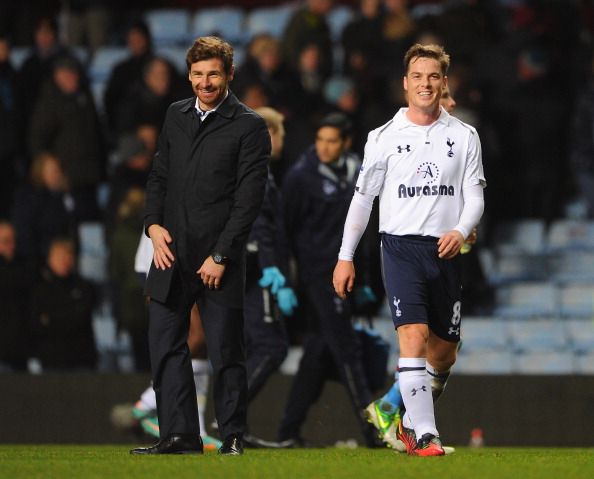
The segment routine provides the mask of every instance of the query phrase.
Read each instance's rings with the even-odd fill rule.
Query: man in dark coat
[[[202,453],[195,392],[187,340],[191,305],[198,303],[213,369],[215,413],[223,441],[220,453],[236,455],[243,452],[242,436],[245,428],[247,404],[247,384],[243,338],[243,300],[245,285],[245,248],[250,229],[259,212],[265,189],[270,148],[270,139],[264,120],[238,101],[228,88],[234,72],[232,47],[217,37],[201,37],[196,40],[186,57],[190,81],[196,96],[173,104],[168,110],[147,186],[145,229],[154,246],[153,262],[146,283],[146,294],[150,296],[149,313],[149,341],[154,388],[156,393],[161,440],[151,447],[131,450],[134,454]]]

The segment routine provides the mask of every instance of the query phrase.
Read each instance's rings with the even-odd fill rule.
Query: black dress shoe
[[[149,447],[141,447],[130,450],[130,454],[138,454],[142,455],[153,454],[203,454],[203,446],[202,439],[198,436],[190,434],[172,434]]]
[[[242,455],[244,451],[243,448],[243,441],[241,436],[234,434],[230,434],[232,435],[227,436],[224,441],[218,452],[221,455]]]

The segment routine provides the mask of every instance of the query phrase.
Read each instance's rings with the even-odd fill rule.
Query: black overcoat
[[[145,231],[151,224],[159,224],[168,230],[174,240],[170,246],[175,257],[174,267],[161,271],[152,264],[147,280],[145,293],[157,301],[166,301],[172,282],[174,268],[179,268],[183,286],[190,294],[197,294],[203,286],[200,278],[196,273],[206,258],[216,251],[230,258],[220,288],[216,290],[206,290],[205,294],[215,301],[229,307],[242,308],[245,278],[245,246],[251,227],[259,212],[264,195],[270,151],[270,137],[264,120],[240,102],[231,92],[215,112],[208,115],[197,130],[192,126],[196,124],[195,97],[173,103],[168,110],[146,189]]]

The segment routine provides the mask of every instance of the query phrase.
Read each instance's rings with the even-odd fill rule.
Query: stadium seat
[[[108,253],[104,235],[104,225],[100,222],[85,222],[80,224],[78,228],[79,240],[79,257],[78,266],[79,274],[84,278],[97,283],[102,284],[107,281],[107,259]]]
[[[545,374],[549,375],[572,374],[576,371],[576,366],[573,353],[570,351],[540,351],[538,352],[521,353],[516,355],[515,360],[515,373],[522,374]]]
[[[485,351],[490,350],[501,351],[507,349],[509,342],[508,321],[502,318],[480,317],[467,317],[465,316],[462,321],[461,336],[463,343],[461,350],[461,354],[478,350]]]
[[[493,267],[486,271],[489,282],[494,285],[502,285],[520,281],[541,281],[546,279],[549,273],[549,264],[546,257],[542,255],[532,255],[524,253],[502,253],[493,257]]]
[[[590,252],[584,251],[574,251],[568,250],[564,252],[551,257],[550,261],[550,267],[551,279],[559,283],[574,283],[579,282],[594,283],[594,251]]]
[[[568,318],[563,321],[565,325],[569,342],[574,352],[578,354],[594,354],[594,319],[576,318]]]
[[[350,7],[342,5],[338,5],[331,10],[327,16],[327,20],[331,33],[332,40],[335,42],[340,42],[342,33],[345,27],[351,20],[354,16],[354,12]]]
[[[190,20],[190,15],[187,10],[179,8],[173,8],[171,9],[158,9],[150,10],[145,13],[145,19],[148,25],[154,44],[160,46],[185,46],[188,40],[188,31]]]
[[[95,104],[97,111],[100,115],[104,113],[104,100],[105,90],[107,85],[107,81],[95,81],[91,83],[90,88]]]
[[[574,373],[588,375],[594,375],[594,350],[586,354],[576,355],[574,359],[575,369]]]
[[[590,221],[569,219],[560,219],[554,221],[550,226],[548,236],[548,249],[553,252],[565,251],[572,252],[579,249],[594,251],[594,222]]]
[[[19,70],[30,53],[32,48],[28,46],[24,46],[22,47],[11,47],[10,52],[10,62],[15,70]]]
[[[482,375],[486,374],[501,375],[510,374],[514,373],[514,356],[512,352],[505,350],[501,351],[485,350],[478,350],[465,354],[461,354],[455,364],[454,369],[456,374],[473,374]]]
[[[509,320],[508,328],[509,328],[510,346],[516,353],[533,352],[544,352],[563,351],[568,350],[569,342],[568,333],[564,323],[557,318],[553,319],[535,319],[529,320],[521,319]]]
[[[125,59],[129,56],[129,51],[124,47],[100,47],[94,54],[89,66],[89,77],[92,84],[100,82],[107,82],[115,65]]]
[[[524,219],[502,222],[496,226],[494,234],[494,242],[499,253],[522,253],[537,254],[541,253],[545,250],[546,228],[545,221],[536,217],[531,219]]]
[[[560,312],[562,317],[585,317],[590,318],[594,317],[594,283],[569,283],[560,288]]]
[[[548,282],[525,282],[499,287],[496,291],[496,305],[494,311],[495,315],[507,317],[533,317],[554,316],[558,314],[559,308],[558,291],[554,283]]]
[[[244,25],[245,15],[243,9],[236,7],[227,6],[216,8],[204,8],[197,11],[193,17],[190,26],[190,35],[192,39],[199,36],[216,34],[233,44],[243,44],[246,39],[246,33],[244,29]]]
[[[276,37],[281,37],[288,22],[295,8],[292,4],[286,4],[275,7],[263,7],[255,8],[247,14],[246,23],[246,28],[248,35],[247,41],[257,34],[264,33],[268,33]]]

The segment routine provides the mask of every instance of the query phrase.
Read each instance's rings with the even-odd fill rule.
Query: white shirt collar
[[[398,111],[394,117],[393,120],[395,128],[399,129],[403,129],[409,127],[415,127],[421,126],[414,123],[410,121],[406,115],[407,110],[408,112],[408,107],[401,107]],[[431,127],[437,123],[441,123],[448,126],[449,122],[450,116],[444,108],[440,106],[440,114],[436,121],[430,125],[425,125]]]
[[[210,110],[203,110],[200,108],[199,101],[198,97],[196,97],[195,108],[197,112],[200,117],[201,121],[204,121],[209,114],[215,112],[228,96],[229,95],[229,91],[227,88],[227,90],[224,97],[215,107]]]

